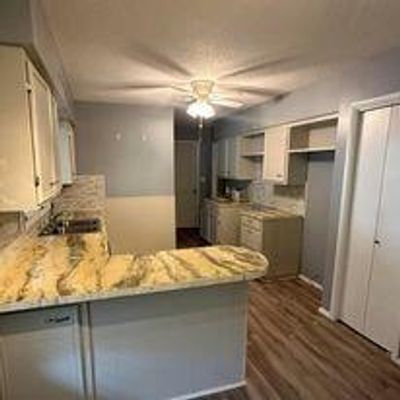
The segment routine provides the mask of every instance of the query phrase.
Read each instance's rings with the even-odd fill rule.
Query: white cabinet
[[[229,206],[223,205],[219,206],[217,205],[215,213],[215,244],[220,245],[239,245],[239,232],[240,234],[239,226],[240,222],[239,211],[238,207],[235,205]]]
[[[236,204],[228,204],[224,203],[220,204],[216,201],[210,200],[206,200],[203,207],[203,221],[201,233],[203,238],[212,244],[225,245],[239,245],[239,234],[240,232],[239,227],[240,223],[239,216],[240,207]]]
[[[75,147],[74,136],[74,132],[71,124],[67,121],[61,121],[59,127],[58,133],[59,155],[60,159],[61,181],[63,185],[68,185],[73,183],[74,177],[76,174]]]
[[[285,184],[288,178],[288,162],[289,162],[287,149],[289,144],[289,137],[290,131],[288,127],[284,126],[280,127],[268,128],[265,133],[265,149],[264,172],[263,176],[265,180]]]
[[[47,84],[27,57],[23,49],[16,47],[0,46],[0,85],[1,89],[0,104],[0,126],[1,130],[0,141],[0,211],[20,211],[33,209],[56,194],[60,188],[56,154],[55,121],[57,117],[55,104],[50,90]]]
[[[290,136],[290,126],[277,126],[265,130],[265,145],[263,171],[263,179],[276,184],[283,185],[301,185],[305,183],[306,179],[306,159],[302,156],[298,154],[289,154]]]
[[[399,314],[400,294],[400,252],[399,248],[400,232],[400,215],[398,211],[400,200],[400,192],[398,186],[400,179],[400,106],[395,106],[365,112],[362,119],[359,143],[350,221],[347,257],[347,266],[341,314],[342,320],[398,357],[399,352],[400,324]]]
[[[217,143],[217,175],[220,177],[227,178],[229,174],[228,173],[228,139],[220,139]]]
[[[231,179],[242,179],[246,180],[252,178],[252,172],[251,161],[241,156],[240,137],[236,136],[236,137],[223,138],[218,141],[217,152],[217,175],[222,178]]]
[[[0,316],[0,368],[2,368],[3,395],[2,400],[24,400],[29,399],[52,400],[81,400],[85,399],[81,345],[78,312],[78,308],[74,306],[9,314]]]

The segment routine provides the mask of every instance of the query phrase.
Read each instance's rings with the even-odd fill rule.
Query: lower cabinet
[[[15,313],[0,316],[0,364],[1,372],[0,379],[2,392],[0,396],[1,400],[25,400],[29,399],[52,400],[81,400],[86,399],[83,370],[83,360],[79,320],[79,310],[76,306]]]
[[[206,200],[202,206],[201,229],[200,233],[202,237],[212,244],[223,245],[238,245],[240,240],[240,208],[235,204],[219,204],[218,202],[210,200]]]
[[[234,205],[226,207],[217,207],[216,216],[216,220],[215,243],[219,245],[239,245],[240,237],[240,215],[239,208]]]

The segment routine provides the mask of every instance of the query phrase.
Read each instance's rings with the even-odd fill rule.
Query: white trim
[[[354,181],[354,172],[356,164],[358,138],[359,134],[359,125],[361,114],[364,112],[376,109],[400,104],[400,92],[361,101],[351,104],[347,113],[346,117],[339,120],[339,129],[348,132],[346,150],[343,181],[343,188],[340,201],[340,206],[338,230],[336,251],[332,285],[332,292],[330,302],[330,314],[333,319],[339,319],[341,311],[341,306],[344,287],[348,240],[349,229]]]
[[[319,307],[318,312],[320,314],[326,318],[330,320],[335,321],[335,320],[332,316],[330,312],[331,311],[329,311],[323,307],[321,307],[323,306]]]
[[[298,127],[299,126],[313,124],[315,123],[328,121],[338,119],[339,115],[336,111],[335,113],[324,114],[314,117],[306,119],[301,119],[290,122],[286,124],[290,126],[290,128]]]
[[[241,381],[239,382],[227,385],[217,387],[210,389],[203,390],[193,393],[176,397],[169,399],[172,400],[186,400],[195,399],[201,397],[206,396],[223,392],[236,389],[242,387],[246,385],[246,381]]]
[[[315,281],[309,278],[302,274],[300,274],[298,275],[299,279],[313,287],[321,291],[322,293],[323,289],[322,285],[321,285]]]

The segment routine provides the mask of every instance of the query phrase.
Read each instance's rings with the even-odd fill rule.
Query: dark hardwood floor
[[[280,399],[284,400],[301,399],[372,400],[379,399],[400,400],[400,368],[390,361],[388,354],[381,349],[340,323],[332,322],[319,314],[320,296],[318,290],[297,279],[292,280],[270,281],[259,280],[251,283],[250,299],[247,371],[247,387],[222,394],[206,397],[202,400],[239,400]]]
[[[207,241],[200,237],[199,230],[198,228],[178,228],[176,234],[177,248],[201,247],[211,245]]]

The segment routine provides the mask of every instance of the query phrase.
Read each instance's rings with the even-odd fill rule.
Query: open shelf
[[[288,152],[292,154],[310,153],[321,152],[335,151],[335,147],[333,146],[325,146],[323,147],[313,147],[303,148],[289,149]]]
[[[264,151],[256,151],[254,152],[250,152],[242,153],[241,155],[242,157],[255,158],[263,157],[264,155]]]
[[[306,123],[303,125],[298,124],[294,126],[291,126],[290,133],[290,143],[288,151],[290,154],[294,153],[301,154],[330,151],[335,151],[336,140],[337,118],[332,119],[313,121],[310,123]]]

